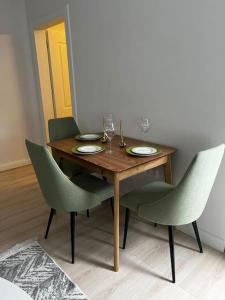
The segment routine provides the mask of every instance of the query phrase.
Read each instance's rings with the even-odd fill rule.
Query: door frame
[[[77,103],[76,76],[76,71],[75,67],[74,54],[71,31],[71,27],[70,6],[68,2],[64,8],[49,14],[40,17],[34,21],[29,18],[30,30],[30,35],[32,44],[34,65],[35,72],[36,78],[36,83],[40,109],[41,117],[42,136],[43,144],[45,144],[48,139],[46,135],[46,130],[44,113],[43,102],[43,96],[39,74],[38,60],[37,56],[35,36],[38,32],[44,32],[45,28],[58,23],[64,22],[65,26],[66,38],[67,47],[68,63],[69,76],[71,95],[71,100],[73,115],[78,124],[78,107]],[[45,77],[46,76],[50,79],[50,74],[45,73]],[[44,38],[44,34],[41,38],[42,39]],[[47,44],[46,49],[47,51]]]

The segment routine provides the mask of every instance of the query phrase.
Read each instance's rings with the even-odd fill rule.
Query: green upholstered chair
[[[54,141],[66,138],[73,138],[77,135],[81,133],[78,127],[74,118],[72,117],[62,117],[64,118],[59,118],[51,119],[48,121],[49,133],[49,138],[51,142]],[[53,156],[60,168],[67,176],[71,178],[80,174],[84,172],[85,170],[79,166],[78,166],[71,161],[66,159],[62,157],[59,157],[53,153]],[[87,211],[87,217],[91,216],[90,215],[88,209]]]
[[[49,135],[50,141],[53,141],[58,140],[63,138],[67,138],[74,137],[79,134],[80,134],[80,131],[78,127],[74,118],[72,117],[64,117],[62,118],[51,119],[48,121],[49,129]]]
[[[27,140],[26,141],[26,146],[36,174],[43,195],[48,205],[51,209],[47,228],[45,238],[47,238],[52,219],[56,211],[60,211],[70,213],[71,235],[72,263],[74,263],[74,251],[75,229],[75,212],[77,212],[92,208],[100,204],[105,200],[111,198],[113,195],[113,189],[111,185],[106,182],[88,174],[79,175],[73,178],[73,182],[64,174],[55,161],[47,148],[33,143]]]
[[[51,142],[54,141],[66,138],[72,138],[81,133],[78,127],[74,118],[72,117],[65,117],[63,118],[50,119],[48,122],[49,132],[49,138]],[[56,161],[62,170],[67,176],[72,177],[77,175],[78,174],[82,173],[82,168],[76,165],[71,161],[61,157],[56,156],[53,152],[53,156]]]
[[[65,117],[63,118],[59,118],[51,119],[48,121],[49,133],[49,137],[50,141],[54,141],[66,138],[73,138],[77,135],[81,133],[78,127],[74,118],[72,117]],[[56,161],[61,169],[65,174],[71,178],[78,175],[82,173],[88,173],[88,170],[76,165],[70,160],[61,157],[57,157],[53,152],[53,156]],[[110,200],[111,205],[112,213],[114,212],[113,205],[113,196]],[[89,210],[87,210],[87,217],[91,216],[90,215]]]
[[[153,182],[146,185],[123,196],[120,202],[126,209],[123,247],[125,250],[130,211],[135,212],[138,216],[155,223],[168,226],[168,228],[172,274],[172,281],[175,282],[175,270],[174,249],[173,226],[178,226],[192,223],[198,244],[201,254],[203,251],[198,231],[197,222],[205,207],[216,177],[224,152],[225,145],[222,145],[200,152],[196,155],[185,174],[180,183],[176,186],[161,182]]]

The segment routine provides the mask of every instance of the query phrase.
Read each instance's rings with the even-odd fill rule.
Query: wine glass
[[[111,147],[111,143],[113,138],[115,134],[115,127],[114,123],[112,119],[105,119],[104,122],[104,130],[106,134],[109,141],[109,150],[106,152],[111,153],[113,152]]]
[[[113,114],[111,113],[104,113],[103,116],[103,120],[105,121],[109,120],[113,120]]]
[[[142,117],[140,121],[138,123],[138,127],[140,128],[142,135],[143,133],[143,138],[144,138],[146,134],[150,129],[150,119],[147,117]]]

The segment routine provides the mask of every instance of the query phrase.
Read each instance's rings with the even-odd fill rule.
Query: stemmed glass
[[[144,138],[146,133],[150,130],[150,119],[147,117],[142,117],[140,121],[138,122],[138,126],[140,129],[143,135],[143,139]]]
[[[115,126],[113,120],[112,114],[105,114],[104,117],[104,131],[107,136],[107,137],[109,141],[109,150],[106,152],[111,153],[113,152],[112,149],[111,145],[113,137],[114,137],[115,133]]]

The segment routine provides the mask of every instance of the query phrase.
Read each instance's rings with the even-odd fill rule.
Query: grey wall
[[[27,137],[40,141],[41,137],[39,116],[39,107],[37,103],[36,92],[32,62],[30,44],[28,33],[28,26],[26,16],[26,9],[24,0],[15,1],[11,0],[0,0],[0,170],[10,168],[27,163],[28,157],[23,140]]]
[[[75,50],[77,95],[78,99],[78,113],[81,128],[87,130],[100,129],[101,123],[101,116],[103,112],[113,112],[116,117],[125,120],[125,133],[130,136],[138,136],[137,119],[143,115],[150,116],[152,123],[152,127],[146,139],[178,147],[178,152],[173,160],[175,183],[179,180],[194,154],[198,151],[224,142],[225,130],[224,110],[225,106],[225,40],[224,36],[225,20],[224,16],[225,2],[221,0],[191,0],[187,1],[179,0],[138,0],[77,0],[66,1],[70,3],[73,46]],[[224,188],[225,176],[224,160],[206,209],[199,223],[205,241],[222,251],[225,235],[225,192]],[[65,1],[30,0],[30,12],[32,20],[36,20],[64,6]]]

